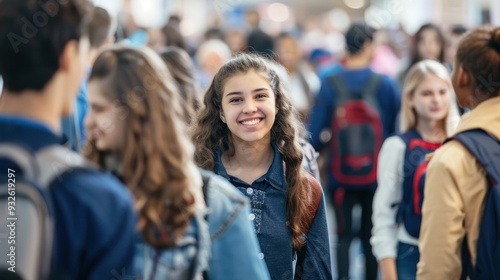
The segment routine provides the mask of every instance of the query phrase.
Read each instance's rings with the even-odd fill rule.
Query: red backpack
[[[335,91],[336,95],[336,104],[332,118],[332,137],[330,142],[332,155],[331,170],[336,182],[342,187],[359,190],[369,188],[375,184],[377,179],[377,166],[378,154],[381,148],[383,140],[383,128],[376,94],[381,76],[377,74],[372,74],[367,83],[361,91],[351,91],[345,85],[340,73],[328,78],[331,85]]]

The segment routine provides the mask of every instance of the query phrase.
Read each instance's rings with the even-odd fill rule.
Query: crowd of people
[[[365,279],[498,279],[500,258],[500,192],[498,187],[500,155],[500,97],[500,27],[483,26],[470,30],[455,25],[447,37],[436,24],[425,24],[416,32],[406,56],[395,59],[401,53],[379,32],[363,22],[352,24],[345,33],[345,54],[339,59],[323,48],[304,53],[297,32],[284,32],[272,37],[261,28],[257,11],[247,11],[248,33],[218,28],[209,29],[197,49],[185,41],[179,28],[180,18],[173,15],[162,30],[126,30],[106,10],[79,0],[38,2],[32,1],[4,0],[0,2],[0,72],[3,82],[0,104],[0,171],[2,193],[13,170],[18,183],[39,190],[47,207],[50,219],[52,245],[44,260],[29,258],[18,250],[16,272],[4,262],[0,268],[0,279],[65,279],[115,279],[118,275],[139,279],[350,279],[350,250],[353,239],[359,237],[364,257]],[[13,150],[28,154],[28,165]],[[384,63],[389,60],[399,62],[388,69]],[[361,216],[353,215],[355,206],[361,206]],[[120,40],[117,29],[129,33]],[[52,167],[54,176],[40,173]],[[18,187],[15,192],[21,197],[26,189]],[[328,227],[337,229],[332,240]],[[326,215],[331,206],[336,217]],[[0,240],[2,250],[11,246]],[[352,225],[360,223],[359,233]]]

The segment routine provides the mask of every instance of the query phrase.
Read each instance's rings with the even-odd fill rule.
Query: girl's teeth
[[[260,120],[258,119],[254,119],[256,120],[246,121],[242,122],[243,125],[254,125],[260,122]]]

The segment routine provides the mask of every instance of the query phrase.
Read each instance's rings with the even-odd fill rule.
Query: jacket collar
[[[275,142],[271,142],[274,152],[273,162],[267,172],[262,176],[255,181],[255,183],[260,183],[264,181],[268,182],[271,186],[281,191],[286,192],[287,187],[284,170],[284,164],[280,153],[278,147]],[[219,175],[229,180],[231,177],[236,178],[229,175],[226,170],[222,162],[221,157],[221,152],[219,148],[214,152],[215,156],[215,165],[214,172]]]

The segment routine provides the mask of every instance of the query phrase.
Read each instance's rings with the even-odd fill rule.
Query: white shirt
[[[311,106],[309,98],[310,93],[305,91],[305,88],[303,84],[304,81],[306,82],[309,89],[314,96],[318,94],[321,84],[321,82],[317,75],[307,67],[301,64],[297,65],[297,71],[301,71],[304,80],[299,77],[299,73],[290,73],[286,72],[285,67],[278,69],[281,70],[279,74],[289,95],[292,104],[296,109],[300,111],[304,111],[308,110]]]
[[[406,145],[402,138],[398,136],[392,136],[385,140],[381,149],[378,160],[378,175],[377,173],[378,186],[374,197],[373,206],[372,222],[373,222],[372,236],[370,240],[372,247],[372,251],[377,260],[379,261],[385,258],[396,258],[398,241],[408,244],[418,246],[418,239],[409,235],[403,224],[396,224],[396,215],[398,208],[397,204],[402,203],[403,193],[403,174]]]

